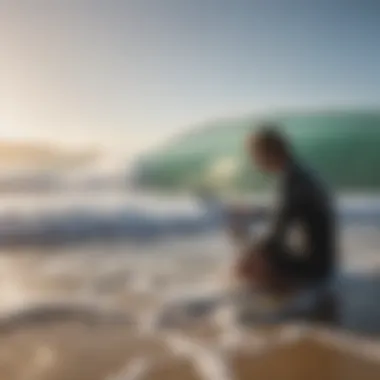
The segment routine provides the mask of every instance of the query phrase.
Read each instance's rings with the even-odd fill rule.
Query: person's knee
[[[235,269],[236,271],[236,275],[241,281],[248,282],[265,282],[270,276],[270,269],[268,263],[263,254],[260,250],[258,246],[253,246],[243,253],[241,258],[238,261]]]

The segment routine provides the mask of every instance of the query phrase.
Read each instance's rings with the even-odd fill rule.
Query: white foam
[[[151,367],[152,365],[147,359],[143,358],[136,358],[130,363],[129,363],[124,367],[116,374],[109,377],[105,380],[139,380],[143,378]]]
[[[233,378],[224,356],[219,352],[204,344],[199,344],[192,340],[179,335],[176,335],[168,337],[167,341],[172,350],[182,356],[190,357],[194,360],[198,373],[206,380],[229,380]]]

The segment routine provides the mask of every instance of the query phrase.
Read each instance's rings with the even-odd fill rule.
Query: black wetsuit
[[[306,169],[295,162],[291,162],[287,167],[281,189],[282,200],[268,240],[267,252],[269,261],[280,274],[298,280],[316,280],[330,276],[334,272],[336,251],[335,240],[336,236],[334,206],[330,195],[324,185],[311,171]],[[301,229],[304,239],[304,244],[296,248],[288,243],[288,236],[292,229],[297,226]]]

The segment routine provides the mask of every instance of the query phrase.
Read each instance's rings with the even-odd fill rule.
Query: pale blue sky
[[[375,0],[114,0],[0,0],[0,138],[34,139],[77,144],[102,144],[125,156],[139,151],[192,124],[216,117],[235,115],[280,107],[364,106],[369,107],[380,105],[380,2]]]

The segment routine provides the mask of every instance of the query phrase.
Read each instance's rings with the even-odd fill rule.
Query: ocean
[[[0,352],[0,377],[6,379],[122,379],[177,378],[200,378],[217,380],[250,378],[242,369],[247,363],[237,365],[234,361],[244,361],[244,355],[236,358],[236,352],[266,353],[272,347],[279,347],[302,338],[314,341],[306,346],[313,352],[322,348],[312,346],[322,341],[338,350],[329,357],[356,347],[355,360],[380,361],[380,345],[372,338],[380,335],[380,313],[371,306],[380,299],[377,275],[380,271],[380,197],[346,196],[340,199],[341,251],[341,272],[348,278],[374,280],[363,287],[359,280],[347,280],[343,292],[343,321],[337,328],[330,325],[319,327],[298,320],[282,321],[268,327],[262,323],[247,325],[236,317],[237,306],[220,301],[229,292],[228,271],[235,249],[224,232],[222,215],[213,208],[207,209],[195,199],[121,192],[2,196],[0,200],[0,330],[3,342]],[[369,311],[374,318],[366,317]]]

